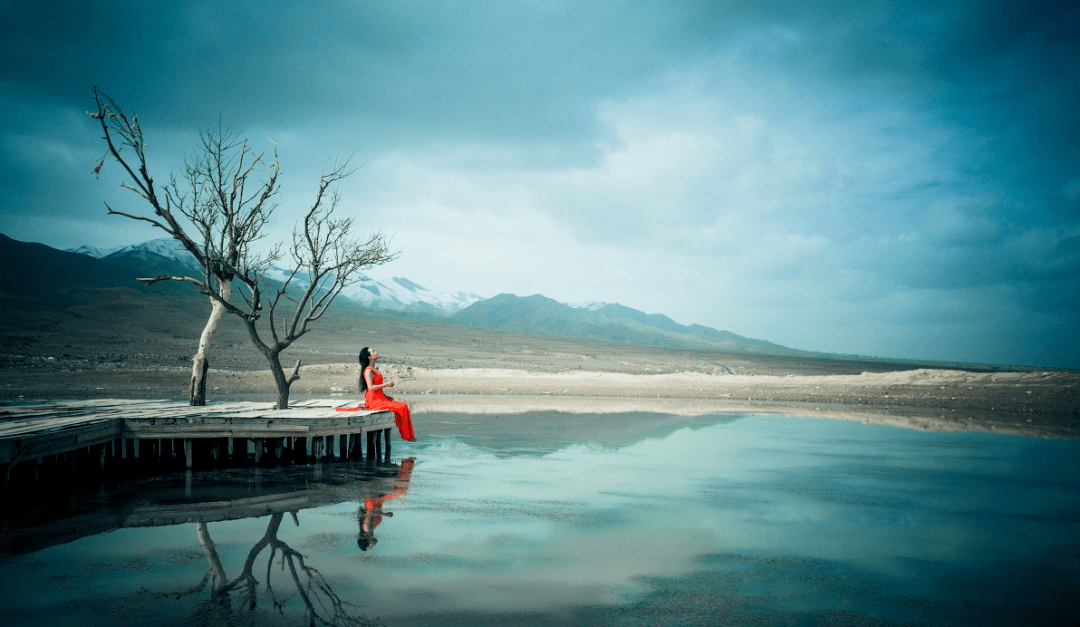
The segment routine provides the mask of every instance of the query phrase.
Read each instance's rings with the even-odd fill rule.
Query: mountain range
[[[476,294],[430,290],[407,279],[398,276],[384,282],[361,273],[359,282],[349,285],[342,291],[341,296],[358,305],[371,310],[415,313],[439,316],[448,316],[483,299]],[[87,255],[100,260],[137,266],[141,264],[173,265],[188,273],[201,274],[201,268],[190,254],[170,238],[161,238],[137,244],[111,249],[103,249],[86,245],[66,251]],[[272,266],[267,274],[267,278],[281,282],[288,276],[288,270],[279,266]],[[302,289],[307,285],[301,276],[296,276],[293,282]]]
[[[344,290],[338,303],[393,315],[502,331],[556,335],[566,337],[644,345],[758,354],[822,356],[700,325],[682,325],[661,314],[649,314],[617,304],[593,303],[575,306],[562,303],[538,294],[524,297],[504,293],[487,299],[471,293],[430,290],[402,276],[383,281],[364,275],[363,280]],[[133,280],[137,277],[185,273],[198,275],[200,269],[192,257],[171,239],[160,239],[109,250],[85,246],[61,252],[41,244],[18,242],[0,234],[0,295],[11,307],[60,306],[75,295],[83,301],[108,292],[113,300],[118,290],[130,297],[176,298],[193,295],[192,286],[168,282],[146,287]],[[282,280],[286,270],[274,267],[267,277]]]

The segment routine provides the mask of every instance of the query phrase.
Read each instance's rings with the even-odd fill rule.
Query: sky
[[[199,131],[222,123],[242,133],[257,150],[278,150],[283,175],[270,239],[285,239],[312,201],[320,173],[336,159],[348,159],[358,170],[340,185],[340,209],[362,233],[382,231],[402,255],[371,275],[405,277],[431,289],[526,296],[538,293],[565,303],[611,302],[800,349],[846,354],[942,361],[1080,368],[1080,2],[668,1],[257,1],[0,1],[0,107],[0,233],[59,248],[121,246],[162,236],[144,223],[106,214],[105,201],[118,210],[146,212],[145,201],[120,188],[121,170],[107,163],[98,179],[91,170],[105,151],[100,131],[88,116],[95,86],[140,116],[152,176],[161,185],[196,147]]]

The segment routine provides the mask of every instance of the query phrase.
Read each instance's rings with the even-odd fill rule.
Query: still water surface
[[[778,416],[717,415],[688,419],[653,414],[579,415],[537,413],[514,416],[428,415],[420,443],[394,443],[391,462],[222,471],[151,479],[115,487],[83,500],[79,515],[57,516],[41,526],[37,551],[0,555],[0,614],[7,625],[235,624],[536,625],[904,624],[955,625],[1076,624],[1080,606],[1080,442],[978,433],[940,434],[847,422]]]

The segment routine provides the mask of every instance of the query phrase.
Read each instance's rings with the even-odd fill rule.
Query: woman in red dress
[[[412,425],[410,412],[406,403],[394,400],[390,397],[386,396],[383,389],[395,386],[393,382],[383,383],[383,376],[372,367],[380,355],[375,351],[365,347],[359,353],[359,360],[362,371],[360,382],[360,388],[364,393],[365,399],[364,404],[368,410],[388,410],[393,411],[397,427],[401,436],[404,440],[412,442],[416,440]]]

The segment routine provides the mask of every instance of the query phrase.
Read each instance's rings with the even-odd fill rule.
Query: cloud
[[[286,237],[327,161],[341,154],[362,168],[342,184],[343,206],[362,226],[391,232],[404,254],[388,271],[440,289],[544,294],[565,301],[605,300],[803,348],[853,353],[1076,365],[1077,342],[1064,342],[1080,311],[1075,295],[1080,255],[1080,117],[1077,113],[1080,10],[1060,3],[723,2],[323,3],[91,2],[11,2],[1,44],[0,103],[8,114],[0,124],[0,190],[5,234],[65,247],[86,243],[115,245],[156,235],[104,214],[102,202],[134,208],[139,198],[118,189],[119,172],[108,166],[99,182],[89,172],[103,148],[86,111],[95,84],[141,115],[159,184],[195,144],[197,130],[221,121],[280,151],[283,173],[276,237]]]

